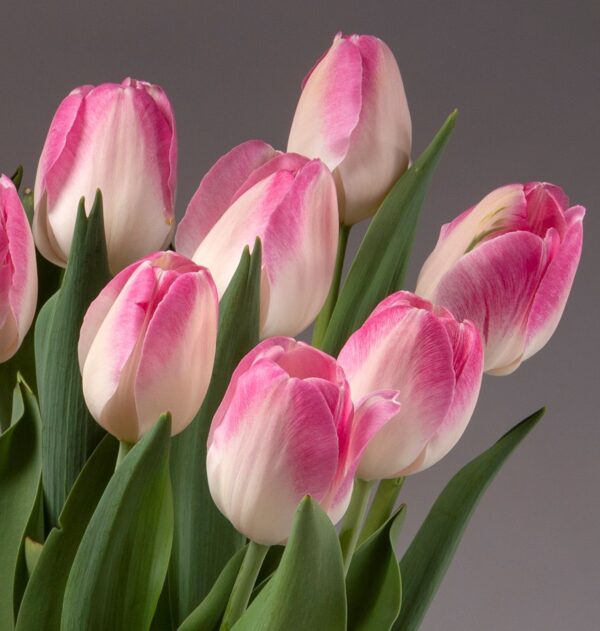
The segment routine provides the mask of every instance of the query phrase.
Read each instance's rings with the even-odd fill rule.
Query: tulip
[[[483,352],[479,333],[471,322],[457,322],[450,312],[408,292],[400,291],[383,300],[375,309],[360,329],[351,336],[341,351],[338,360],[347,376],[354,401],[366,396],[378,388],[398,389],[402,409],[373,436],[364,452],[358,468],[358,477],[368,480],[393,478],[424,470],[440,460],[459,440],[470,419],[478,397],[482,376]]]
[[[24,209],[12,180],[4,175],[0,175],[0,362],[4,362],[11,358],[18,350],[33,321],[37,299],[37,273],[34,243],[27,217]]]
[[[92,416],[109,432],[126,443],[134,443],[156,422],[161,413],[169,411],[172,417],[172,434],[178,434],[190,423],[203,401],[211,376],[215,353],[218,313],[216,289],[208,271],[174,252],[158,252],[126,268],[107,284],[88,309],[81,328],[78,351],[85,400]]]
[[[175,238],[176,250],[210,269],[221,297],[236,269],[245,246],[253,246],[257,236],[262,240],[261,325],[262,336],[295,335],[308,326],[317,315],[327,296],[334,271],[338,233],[337,206],[333,176],[320,161],[276,151],[266,143],[256,140],[243,143],[225,154],[210,170],[202,180],[186,211]]]
[[[314,348],[290,338],[278,337],[263,341],[242,360],[234,373],[224,398],[213,419],[208,440],[207,469],[210,492],[217,506],[237,529],[255,542],[268,545],[281,543],[288,537],[297,503],[306,495],[312,496],[327,513],[334,523],[339,520],[347,508],[352,490],[355,470],[362,451],[369,439],[399,408],[394,391],[381,391],[368,395],[354,410],[344,374],[333,358]]]
[[[98,187],[103,193],[105,230],[110,269],[114,273],[146,255],[164,247],[170,242],[173,227],[177,153],[175,122],[170,103],[159,86],[126,78],[121,84],[86,85],[73,90],[61,103],[52,121],[39,162],[35,185],[34,237],[39,250],[52,263],[65,267],[70,250],[80,197],[92,200]]]
[[[442,228],[437,245],[420,272],[416,292],[449,309],[459,318],[467,318],[475,323],[483,336],[485,351],[485,369],[489,374],[504,375],[510,373],[544,346],[555,330],[565,307],[579,261],[582,247],[584,207],[578,206],[569,207],[569,201],[562,189],[549,183],[534,182],[525,184],[512,184],[494,190],[476,205]]]
[[[333,171],[336,178],[341,222],[350,225],[372,216],[393,184],[409,165],[411,149],[411,120],[401,75],[396,60],[387,45],[377,37],[362,35],[345,36],[337,34],[330,48],[305,78],[302,91],[292,124],[288,142],[288,150],[312,157],[318,157]]]

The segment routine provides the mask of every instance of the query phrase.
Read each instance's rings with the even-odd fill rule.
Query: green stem
[[[399,478],[384,480],[380,482],[369,511],[366,517],[358,542],[360,544],[368,538],[374,533],[388,520],[392,513],[397,499],[399,495],[404,482],[404,476]]]
[[[245,611],[251,596],[256,580],[269,547],[250,541],[239,572],[232,590],[222,622],[220,627],[220,631],[229,631]]]
[[[354,488],[350,504],[345,515],[340,534],[340,542],[341,546],[345,572],[347,573],[358,542],[360,531],[374,482],[360,479],[355,479]]]
[[[120,466],[123,460],[127,455],[132,448],[133,448],[134,444],[124,441],[120,441],[119,449],[116,463],[115,470]]]
[[[315,347],[320,347],[322,343],[338,297],[340,287],[344,261],[351,226],[340,224],[338,244],[333,278],[329,293],[323,306],[319,314],[316,319],[313,332],[312,343]]]

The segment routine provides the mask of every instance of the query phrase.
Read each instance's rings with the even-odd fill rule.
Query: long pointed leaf
[[[414,631],[418,628],[456,551],[471,515],[488,486],[510,454],[542,417],[545,410],[542,408],[514,427],[490,448],[465,466],[451,479],[436,501],[401,561],[400,567],[403,579],[404,593],[400,616],[393,627],[394,631]]]
[[[33,394],[23,382],[17,386],[24,401],[23,416],[0,436],[0,625],[0,629],[9,631],[14,628],[18,598],[16,580],[20,569],[20,565],[24,565],[24,551],[23,542],[38,495],[41,471],[40,450],[40,435],[41,431],[39,414]]]
[[[225,565],[235,552],[244,545],[245,540],[218,510],[211,497],[206,477],[206,443],[212,418],[224,394],[233,371],[242,357],[258,343],[259,325],[261,253],[258,240],[252,255],[245,249],[237,270],[220,303],[220,314],[216,356],[212,379],[203,406],[189,427],[173,439],[171,450],[171,467],[176,523],[169,579],[171,605],[176,625],[185,619],[207,594]]]
[[[402,287],[419,214],[429,183],[444,147],[455,125],[456,113],[452,113],[429,146],[407,172],[401,177],[388,194],[370,224],[341,291],[326,332],[322,347],[332,355],[336,355],[350,335],[362,325],[375,306],[384,298]]]
[[[106,488],[84,534],[74,560],[66,585],[60,628],[65,631],[144,631],[149,628],[167,573],[173,530],[173,510],[169,470],[170,418],[164,414],[156,424],[131,450],[119,465]]]
[[[43,422],[42,463],[46,506],[51,525],[55,525],[68,494],[85,463],[104,433],[88,412],[83,396],[77,350],[80,328],[87,308],[109,279],[105,241],[101,195],[97,193],[90,215],[86,217],[83,200],[79,206],[74,236],[68,263],[61,288],[44,306],[38,316],[35,331],[35,349],[40,405]]]

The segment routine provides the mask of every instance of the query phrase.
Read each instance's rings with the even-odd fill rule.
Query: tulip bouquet
[[[396,542],[407,508],[397,504],[404,479],[434,465],[458,442],[474,412],[484,372],[505,376],[544,346],[558,325],[581,256],[583,207],[571,205],[559,186],[538,182],[502,186],[442,227],[437,245],[422,267],[414,294],[403,281],[417,220],[429,181],[455,124],[452,113],[424,153],[411,163],[411,123],[401,75],[391,50],[375,36],[338,36],[305,79],[285,152],[254,139],[232,148],[204,175],[176,230],[174,209],[177,157],[175,119],[167,96],[158,86],[133,80],[74,89],[57,108],[40,159],[34,190],[21,188],[22,169],[0,179],[0,523],[0,630],[307,630],[412,630],[418,628],[479,498],[508,455],[541,417],[543,409],[524,420],[449,480],[408,549],[399,553]],[[345,278],[342,273],[350,227],[367,218],[371,222]],[[312,324],[312,344],[294,339]]]

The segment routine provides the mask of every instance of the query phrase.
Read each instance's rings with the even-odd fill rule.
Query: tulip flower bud
[[[121,84],[86,85],[73,90],[61,103],[52,121],[39,162],[35,186],[34,236],[39,250],[51,262],[64,267],[70,251],[79,200],[82,196],[91,201],[99,188],[103,194],[105,230],[110,270],[115,273],[134,261],[167,245],[171,237],[174,215],[177,151],[175,121],[169,101],[159,86],[126,78]]]
[[[37,273],[34,243],[27,217],[14,184],[7,176],[1,174],[0,179],[0,362],[4,362],[11,358],[18,350],[33,321],[37,299]]]
[[[333,276],[338,235],[337,202],[332,175],[322,162],[293,154],[282,154],[262,141],[248,141],[236,147],[222,157],[203,178],[178,228],[175,241],[177,251],[210,269],[221,297],[236,269],[245,246],[253,246],[257,236],[262,239],[261,328],[262,337],[274,335],[296,335],[310,324],[317,315],[327,296]]]
[[[354,401],[379,388],[397,389],[402,407],[399,413],[372,437],[362,457],[357,476],[368,480],[393,478],[424,470],[438,461],[456,444],[469,422],[478,397],[482,377],[483,352],[479,333],[470,322],[458,323],[450,313],[408,292],[400,291],[383,300],[375,309],[360,329],[351,336],[340,353],[338,361],[346,373]]]
[[[218,301],[213,281],[208,271],[175,252],[158,252],[128,267],[111,280],[89,307],[81,329],[78,350],[85,400],[92,416],[109,432],[124,442],[134,443],[149,430],[163,412],[170,412],[172,417],[172,435],[181,432],[192,420],[205,396],[211,376],[215,353],[218,316]]]
[[[409,165],[411,149],[411,120],[402,80],[396,60],[387,45],[377,37],[362,35],[343,36],[337,34],[331,47],[313,68],[305,79],[289,135],[288,150],[312,157],[318,157],[333,171],[336,178],[341,222],[350,226],[373,215],[392,185]]]
[[[238,530],[256,542],[269,545],[283,542],[289,535],[296,506],[303,496],[310,495],[322,506],[334,523],[339,520],[347,508],[352,490],[355,470],[362,451],[369,439],[400,408],[394,399],[396,392],[383,391],[372,394],[353,409],[347,382],[341,369],[333,358],[305,344],[289,338],[271,338],[261,343],[244,358],[236,369],[224,398],[213,419],[208,440],[207,468],[209,487],[215,503]]]
[[[449,309],[458,318],[468,318],[478,327],[483,337],[485,352],[485,369],[489,374],[504,375],[513,372],[521,363],[543,347],[556,329],[568,298],[580,257],[582,245],[584,208],[580,206],[569,207],[569,201],[561,188],[547,183],[534,182],[526,184],[512,184],[494,190],[476,205],[442,227],[438,243],[420,271],[416,292]]]

